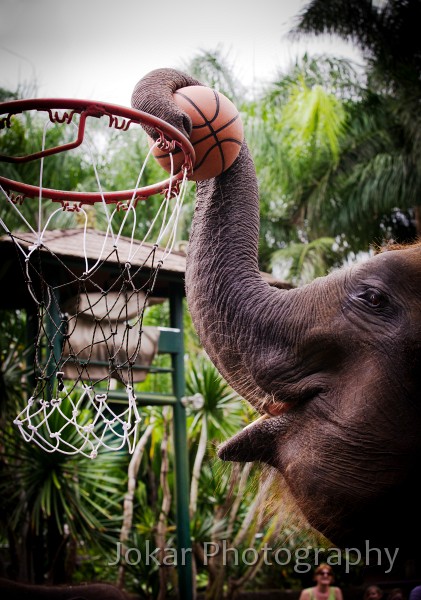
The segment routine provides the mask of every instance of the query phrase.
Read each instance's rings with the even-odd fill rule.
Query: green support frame
[[[162,328],[159,344],[159,351],[170,354],[172,364],[171,368],[173,395],[147,393],[137,394],[139,405],[169,405],[173,407],[173,427],[175,470],[175,481],[178,589],[180,600],[193,600],[192,549],[190,533],[189,502],[190,490],[187,436],[186,407],[184,403],[185,389],[183,326],[184,271],[180,268],[160,274],[160,285],[156,290],[157,296],[168,298],[170,305],[170,328]],[[15,280],[17,265],[16,249],[10,239],[4,239],[0,245],[0,253],[2,268],[0,275],[0,283],[12,280],[16,282],[7,295],[3,295],[1,304],[2,308],[24,308],[28,313],[28,339],[34,339],[37,326],[31,298],[29,297],[24,280]],[[71,249],[65,246],[63,256],[70,268],[83,270],[84,266],[79,258],[71,253]],[[60,354],[59,336],[55,336],[52,351],[57,358]],[[59,323],[60,317],[58,313],[52,316],[55,322]],[[123,400],[115,391],[115,402]],[[151,367],[151,373],[160,371],[159,367]],[[115,267],[110,263],[107,267],[111,272]]]
[[[189,472],[186,415],[186,411],[183,401],[185,394],[184,355],[183,300],[183,289],[180,285],[176,285],[173,294],[170,299],[170,312],[171,326],[180,331],[178,351],[172,354],[173,374],[173,387],[176,398],[176,402],[174,406],[174,439],[176,487],[177,556],[179,583],[179,597],[183,600],[192,600],[193,596],[192,565],[192,548],[190,534],[189,503]]]
[[[171,405],[173,409],[173,427],[175,470],[176,525],[177,535],[177,565],[179,596],[180,600],[193,600],[192,549],[190,530],[189,503],[190,492],[186,410],[184,401],[185,395],[184,348],[183,304],[184,292],[182,285],[174,283],[172,287],[172,294],[169,299],[170,305],[170,328],[160,328],[159,352],[171,354],[172,369],[160,369],[165,372],[171,371],[172,379],[173,395],[146,393],[137,394],[139,406],[156,405]],[[55,334],[53,346],[51,350],[56,360],[60,358],[62,341],[59,336]],[[112,390],[108,396],[117,402],[127,400],[127,395]],[[56,323],[60,323],[60,316],[57,311],[52,316]],[[146,368],[150,371],[160,371],[157,367]],[[51,332],[58,331],[54,324]],[[56,363],[52,359],[51,364]]]

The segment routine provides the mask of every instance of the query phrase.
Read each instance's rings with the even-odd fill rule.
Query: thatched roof
[[[150,243],[138,244],[133,246],[130,238],[121,236],[118,241],[118,249],[119,261],[114,253],[113,238],[102,231],[91,229],[87,230],[86,243],[83,227],[74,229],[63,229],[46,231],[43,237],[44,242],[50,252],[59,256],[63,259],[70,258],[78,258],[84,260],[85,256],[84,246],[86,245],[86,255],[88,260],[96,261],[100,255],[110,263],[125,263],[129,256],[134,253],[134,257],[130,261],[133,266],[142,266],[150,256],[154,246]],[[185,273],[185,252],[173,251],[166,258],[162,269],[170,272]],[[28,246],[36,240],[32,234],[25,233],[21,235],[15,234],[22,240],[22,245]],[[160,260],[165,250],[157,247],[156,254],[156,260]],[[10,241],[9,237],[3,235],[0,242]],[[151,265],[150,260],[147,264]]]
[[[46,232],[44,236],[44,242],[50,253],[57,255],[61,261],[69,265],[73,268],[78,266],[83,272],[85,259],[84,244],[86,245],[86,253],[88,260],[94,262],[101,256],[105,261],[108,271],[115,265],[126,262],[129,256],[132,266],[151,266],[151,254],[154,246],[148,243],[133,245],[129,237],[121,237],[118,242],[118,259],[114,250],[112,238],[102,231],[89,229],[85,240],[83,228],[63,230],[54,230]],[[12,294],[15,302],[20,295],[25,293],[18,280],[24,278],[17,268],[17,254],[13,243],[9,236],[1,236],[0,241],[0,261],[3,267],[0,273],[0,282],[8,287],[13,282],[10,292],[9,297],[13,303]],[[168,296],[171,292],[171,283],[178,282],[184,285],[184,277],[186,266],[186,253],[178,250],[173,250],[165,259],[158,278],[156,291],[159,295]],[[269,284],[282,288],[290,288],[290,285],[276,279],[269,274],[262,272],[262,276]],[[16,234],[22,246],[30,246],[34,241],[34,235],[26,233],[20,235]],[[157,248],[154,259],[155,263],[161,259],[164,253],[163,248]],[[0,305],[5,305],[0,299]]]

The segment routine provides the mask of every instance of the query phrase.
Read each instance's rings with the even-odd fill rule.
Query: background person
[[[366,588],[363,596],[363,600],[381,600],[384,594],[383,590],[378,586],[376,585],[371,585]]]
[[[405,600],[405,595],[402,589],[400,588],[393,588],[389,593],[387,597],[387,600]]]
[[[409,600],[421,600],[421,585],[414,587],[411,591],[409,595]]]
[[[331,566],[325,563],[322,563],[315,569],[313,577],[315,582],[315,586],[303,590],[300,595],[299,600],[343,600],[343,595],[341,589],[332,585],[334,581],[334,575]]]

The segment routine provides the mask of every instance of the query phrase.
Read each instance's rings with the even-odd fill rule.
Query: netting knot
[[[168,152],[172,152],[174,151],[176,146],[175,141],[171,141],[167,140],[162,132],[158,132],[160,133],[159,137],[156,141],[157,147],[162,151]]]
[[[82,208],[80,203],[78,204],[73,202],[63,201],[62,202],[62,210],[66,212],[80,212]]]
[[[58,381],[58,390],[61,391],[64,389],[64,381],[63,383],[64,372],[60,371],[59,370],[56,374],[56,377]]]
[[[129,406],[132,406],[136,404],[136,397],[134,393],[133,387],[131,385],[127,385],[126,387],[126,391],[129,403]]]
[[[11,194],[10,192],[9,198],[11,203],[17,205],[22,205],[24,202],[25,198],[24,194],[16,194],[12,192]]]
[[[28,247],[29,252],[32,252],[38,248],[44,247],[41,241],[39,241],[34,244]],[[29,258],[28,256],[26,260],[29,260]]]
[[[166,198],[171,199],[176,198],[180,193],[180,182],[178,181],[172,181],[171,183],[171,187],[169,187],[165,189],[161,192]]]

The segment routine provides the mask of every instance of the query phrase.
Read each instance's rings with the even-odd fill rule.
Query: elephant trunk
[[[257,395],[261,398],[264,393],[259,387],[252,365],[251,354],[255,356],[256,346],[261,338],[263,325],[259,318],[268,313],[269,306],[274,296],[279,296],[279,290],[272,289],[261,277],[258,266],[259,208],[257,184],[254,167],[247,146],[243,143],[239,156],[230,169],[216,178],[198,183],[196,207],[188,249],[186,276],[186,290],[189,309],[201,341],[210,357],[223,375],[237,391],[246,397]]]
[[[228,170],[217,178],[197,183],[197,200],[188,250],[186,277],[186,290],[189,309],[202,344],[210,357],[225,378],[237,391],[254,404],[269,401],[273,396],[271,390],[260,384],[267,381],[270,365],[271,343],[278,362],[280,341],[288,345],[284,335],[280,332],[277,316],[283,303],[287,301],[287,292],[270,286],[262,279],[258,266],[259,204],[256,174],[247,145],[244,141],[238,158]],[[187,135],[191,132],[190,119],[176,105],[171,96],[180,87],[200,84],[189,76],[170,69],[161,69],[150,73],[138,83],[132,97],[133,107],[164,119]]]

